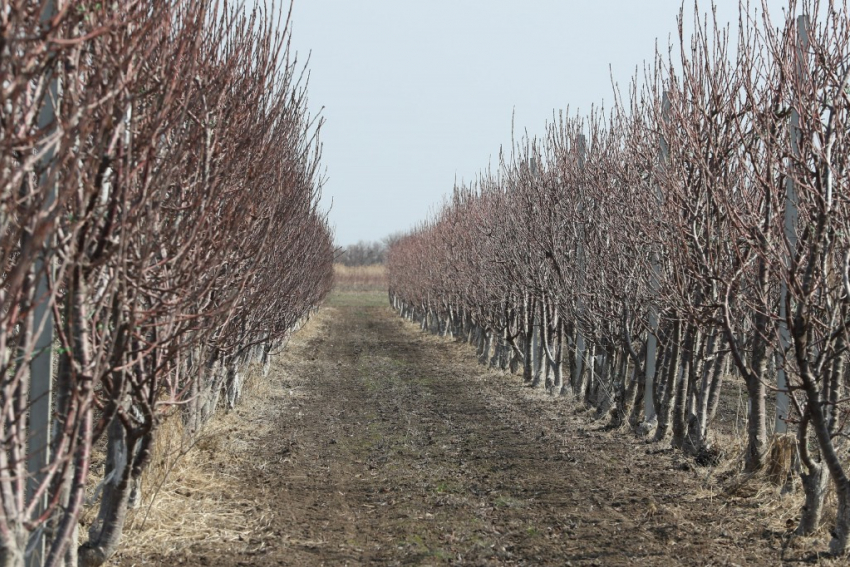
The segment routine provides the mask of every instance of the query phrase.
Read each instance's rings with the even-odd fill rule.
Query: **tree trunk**
[[[765,387],[764,383],[751,374],[746,382],[749,404],[748,427],[748,443],[745,455],[745,472],[753,472],[761,469],[764,464],[764,455],[767,443],[766,420]]]
[[[527,384],[531,384],[534,378],[533,373],[534,368],[533,351],[533,336],[535,320],[533,312],[528,305],[528,301],[526,301],[526,306],[524,319],[523,336],[523,381]]]
[[[26,536],[13,538],[14,542],[10,544],[5,538],[0,546],[0,567],[25,567],[25,560]]]
[[[79,548],[79,561],[81,567],[98,567],[106,562],[117,549],[126,519],[129,501],[133,486],[132,465],[136,442],[129,437],[120,419],[116,416],[108,428],[106,474],[99,513],[89,530],[89,540]]]
[[[616,409],[612,415],[611,422],[611,427],[619,427],[623,425],[630,416],[635,403],[637,393],[639,389],[638,384],[638,370],[636,366],[628,364],[628,358],[623,354],[621,357],[620,369],[618,373],[622,378],[622,380],[618,379],[620,393],[617,398]]]
[[[499,339],[500,347],[498,365],[499,369],[504,371],[508,369],[509,362],[511,361],[512,349],[508,342],[507,337],[509,331],[507,327],[502,330]]]
[[[688,437],[686,441],[686,450],[695,454],[707,446],[707,440],[708,426],[712,409],[716,409],[716,405],[719,398],[719,386],[718,382],[723,364],[723,355],[718,353],[718,332],[712,332],[705,342],[705,357],[713,357],[704,363],[701,370],[700,384],[697,394],[697,402],[694,414],[688,423]],[[712,393],[716,394],[718,399],[712,400]]]
[[[833,537],[830,543],[830,552],[836,555],[847,555],[850,536],[850,481],[847,477],[842,463],[839,457],[829,429],[829,421],[819,398],[820,394],[816,380],[812,373],[808,358],[809,343],[808,328],[799,309],[791,329],[794,340],[794,348],[799,372],[808,401],[806,410],[810,415],[810,423],[817,439],[821,454],[823,465],[827,468],[834,483],[838,505],[835,527],[832,533]]]
[[[730,373],[730,365],[728,353],[725,352],[720,355],[720,360],[713,370],[711,385],[709,391],[709,408],[706,425],[706,429],[714,420],[719,404],[720,398],[720,394],[724,377]]]
[[[799,535],[810,535],[818,529],[821,523],[824,503],[829,481],[828,471],[822,464],[814,461],[808,451],[810,412],[807,410],[798,427],[797,443],[800,459],[806,471],[801,471],[800,475],[805,496],[805,502],[801,510],[801,520],[795,532]]]
[[[493,333],[491,329],[486,329],[482,327],[479,356],[478,359],[479,364],[483,365],[487,365],[489,361],[493,342]]]
[[[673,334],[669,348],[670,350],[667,371],[667,376],[664,382],[664,388],[660,395],[661,401],[658,410],[658,424],[655,430],[655,434],[654,441],[661,441],[666,437],[670,427],[670,419],[672,411],[672,403],[673,395],[680,372],[680,359],[682,339],[682,327],[681,322],[677,319],[673,324]]]
[[[227,376],[226,381],[226,407],[229,412],[235,408],[241,398],[243,385],[243,372],[239,372],[240,368],[238,361],[232,360],[227,366],[226,372]]]
[[[567,361],[569,376],[569,382],[565,381],[564,390],[569,387],[574,395],[578,390],[578,372],[577,346],[576,342],[577,336],[575,323],[570,322],[567,331],[566,338],[568,339],[567,352]],[[562,396],[566,393],[562,391]]]
[[[694,368],[693,360],[695,347],[698,341],[698,331],[695,326],[689,325],[687,330],[682,352],[680,379],[676,383],[672,425],[673,434],[671,443],[674,448],[680,449],[684,448],[686,432],[688,423],[687,417],[688,393],[690,389],[691,375]]]
[[[520,370],[520,367],[522,364],[524,369],[524,358],[520,349],[514,345],[512,345],[509,365],[509,369],[512,374],[518,374]]]
[[[502,342],[503,332],[499,331],[498,335],[495,330],[491,330],[491,339],[493,346],[492,355],[489,361],[489,368],[494,369],[499,368],[501,357],[502,359],[503,340]]]
[[[561,350],[562,383],[559,396],[567,396],[572,394],[574,386],[573,374],[575,361],[574,358],[574,350],[572,347],[572,342],[569,329],[564,327],[560,346]],[[563,371],[564,364],[566,364],[568,374],[565,377]],[[566,352],[566,361],[564,361],[564,356]]]
[[[272,345],[270,340],[268,340],[261,345],[263,350],[261,359],[263,378],[267,377],[270,371],[271,361],[271,357],[270,353],[272,349]]]
[[[556,314],[549,316],[548,309],[544,306],[542,310],[542,329],[541,333],[542,345],[542,353],[546,366],[546,372],[545,389],[548,394],[553,395],[559,392],[561,387],[560,323]]]
[[[659,337],[658,350],[657,378],[654,382],[654,388],[652,394],[653,404],[656,411],[656,421],[661,410],[664,394],[666,388],[667,380],[670,374],[670,365],[674,352],[671,341],[666,335],[663,343]]]
[[[843,332],[837,339],[834,349],[836,353],[841,353],[835,357],[828,373],[828,379],[824,380],[825,390],[824,400],[828,402],[828,409],[827,416],[830,433],[834,436],[838,434],[841,424],[839,403],[841,403],[842,393],[844,389],[843,379],[844,375],[845,359],[844,352],[846,344]],[[842,309],[842,317],[845,321],[847,317],[847,309]]]
[[[633,378],[636,386],[632,404],[628,419],[629,426],[633,431],[637,431],[643,418],[643,413],[644,404],[641,402],[644,400],[646,381],[645,373],[638,373],[635,367]]]
[[[545,362],[543,353],[544,329],[545,322],[541,314],[545,309],[543,302],[539,301],[540,313],[535,314],[531,337],[532,339],[532,369],[533,374],[531,387],[536,388],[541,385]]]
[[[560,321],[556,324],[557,330],[552,334],[553,338],[552,347],[555,351],[553,356],[550,357],[553,370],[553,385],[550,393],[553,395],[560,395],[563,390],[564,385],[562,368],[563,366],[563,339],[564,331],[563,326]]]
[[[602,356],[598,378],[595,385],[593,402],[596,407],[596,419],[601,418],[610,410],[614,403],[613,390],[615,386],[615,379],[613,378],[616,362],[614,354],[610,351],[610,345],[606,345],[602,350]]]
[[[670,346],[670,359],[668,363],[667,376],[664,382],[663,392],[661,394],[661,402],[658,411],[658,419],[654,441],[662,441],[667,435],[669,428],[672,406],[671,402],[673,392],[677,383],[680,370],[680,356],[682,337],[681,322],[677,319],[674,323],[674,327],[673,334]]]
[[[592,342],[589,347],[585,349],[586,358],[585,356],[584,366],[585,370],[582,375],[583,389],[581,393],[584,404],[589,407],[594,407],[593,396],[595,383],[597,379],[595,366],[596,344]]]

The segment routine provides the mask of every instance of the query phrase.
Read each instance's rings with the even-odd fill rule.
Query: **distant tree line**
[[[384,238],[380,241],[369,242],[361,240],[355,244],[349,245],[343,248],[336,261],[348,267],[361,266],[365,266],[379,264],[384,264],[386,260],[386,253],[390,245],[400,239],[400,235],[395,234]]]

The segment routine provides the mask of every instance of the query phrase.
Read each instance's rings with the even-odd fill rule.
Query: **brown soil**
[[[304,330],[295,337],[270,373],[270,383],[248,397],[245,405],[231,414],[218,442],[200,443],[210,471],[220,481],[200,495],[185,487],[185,515],[194,522],[208,521],[192,508],[213,501],[226,515],[228,525],[202,530],[203,537],[164,549],[128,547],[117,559],[120,565],[437,565],[776,565],[785,562],[825,562],[812,551],[826,548],[828,535],[798,541],[757,512],[765,499],[724,495],[705,484],[709,469],[695,468],[664,445],[648,445],[626,432],[610,432],[573,404],[523,387],[520,378],[480,368],[468,346],[424,334],[389,310],[382,295],[336,293]],[[166,522],[158,529],[177,537]]]

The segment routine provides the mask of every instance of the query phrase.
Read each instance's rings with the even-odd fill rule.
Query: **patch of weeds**
[[[330,306],[337,307],[369,308],[382,307],[389,308],[389,304],[386,291],[354,292],[333,291],[328,297],[326,301]]]
[[[370,357],[361,357],[358,361],[356,369],[358,377],[365,387],[370,392],[386,391],[400,386],[400,373],[408,364],[404,361],[398,359],[369,356]]]
[[[474,537],[471,541],[472,545],[476,547],[484,549],[488,549],[491,547],[492,543],[484,540],[478,537]]]
[[[376,392],[384,390],[387,388],[387,382],[386,375],[381,372],[377,372],[373,365],[361,359],[358,363],[357,368],[358,375],[367,391],[372,392]]]
[[[403,541],[403,545],[407,545],[412,553],[418,555],[420,558],[431,557],[445,561],[452,558],[451,554],[440,548],[430,548],[421,537],[417,535],[410,535]]]
[[[403,544],[408,546],[412,548],[417,553],[422,554],[426,554],[430,552],[429,547],[425,543],[421,536],[416,534],[412,534],[403,540]]]
[[[436,484],[434,491],[439,494],[459,494],[463,493],[463,488],[457,484],[447,481],[441,481]]]
[[[522,506],[521,501],[509,496],[499,496],[494,503],[495,508],[517,508]]]

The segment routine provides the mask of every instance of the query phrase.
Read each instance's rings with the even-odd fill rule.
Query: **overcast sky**
[[[631,77],[654,54],[657,43],[663,50],[675,34],[679,0],[295,0],[292,19],[293,45],[301,62],[309,55],[309,95],[311,112],[323,114],[323,165],[327,179],[323,199],[339,245],[376,240],[414,226],[449,195],[456,180],[470,180],[491,163],[496,166],[500,147],[510,148],[512,114],[515,118],[516,134],[539,135],[558,108],[587,113],[592,105],[612,103],[612,77],[625,89]],[[718,17],[721,22],[737,21],[737,0],[718,0]],[[785,0],[769,0],[772,15],[779,20]]]

